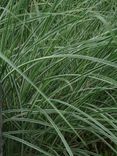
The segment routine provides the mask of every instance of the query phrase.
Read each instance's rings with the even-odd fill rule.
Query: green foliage
[[[4,149],[4,156],[90,156],[117,156],[117,24],[116,20],[117,14],[117,4],[116,0],[41,0],[0,0],[0,78],[4,92],[3,113],[3,127]]]

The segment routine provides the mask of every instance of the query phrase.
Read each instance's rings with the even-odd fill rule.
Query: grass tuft
[[[107,1],[107,0],[47,0],[21,0],[17,1],[11,0],[0,0],[0,79],[4,94],[2,109],[3,121],[4,156],[51,156],[117,156],[117,150],[117,76],[117,25],[116,21],[117,11],[117,2],[114,0]]]

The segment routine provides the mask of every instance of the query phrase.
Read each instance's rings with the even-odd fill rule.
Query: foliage
[[[113,156],[117,155],[117,79],[117,24],[116,20],[117,14],[117,0],[58,0],[0,0],[0,77],[4,91],[3,114],[3,118],[4,156],[12,156],[68,156]]]

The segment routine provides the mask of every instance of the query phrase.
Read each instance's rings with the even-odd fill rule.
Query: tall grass
[[[4,156],[113,156],[117,155],[117,34],[117,23],[116,19],[117,15],[117,4],[116,0],[41,0],[21,0],[17,1],[13,0],[0,0],[0,78],[4,92],[3,107],[3,128],[4,150]]]

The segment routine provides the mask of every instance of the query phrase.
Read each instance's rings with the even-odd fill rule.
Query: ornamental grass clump
[[[2,134],[3,140],[3,151],[4,156],[117,156],[117,23],[116,19],[117,15],[117,4],[116,0],[67,0],[21,0],[17,1],[11,0],[0,0],[0,79],[3,90],[2,114],[3,122]]]

